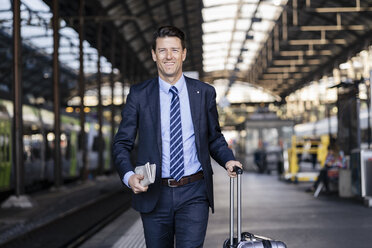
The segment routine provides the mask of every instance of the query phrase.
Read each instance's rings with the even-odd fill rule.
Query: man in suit
[[[215,99],[216,95],[214,88],[208,84],[184,76],[182,72],[182,64],[186,57],[185,36],[183,32],[176,27],[166,26],[160,28],[153,34],[152,57],[158,68],[158,77],[132,86],[122,113],[122,120],[114,140],[113,149],[114,162],[121,179],[134,192],[132,204],[134,208],[141,213],[147,247],[174,247],[174,239],[177,247],[202,247],[208,222],[209,206],[214,212],[212,170],[210,156],[226,169],[229,177],[235,177],[234,166],[242,167],[228,147],[220,129]],[[134,168],[148,162],[156,164],[156,178],[154,183],[144,187],[139,183],[144,177],[133,173]],[[136,164],[132,165],[130,161],[130,155],[135,143],[138,132],[138,150]]]

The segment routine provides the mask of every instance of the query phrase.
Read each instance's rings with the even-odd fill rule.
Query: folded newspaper
[[[135,169],[135,173],[144,176],[144,179],[140,182],[142,186],[147,186],[150,184],[154,183],[155,179],[156,171],[156,164],[150,164],[148,161],[146,164],[141,166],[137,166]]]

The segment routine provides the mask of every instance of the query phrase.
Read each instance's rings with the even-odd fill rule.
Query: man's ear
[[[187,50],[185,47],[182,53],[182,61],[185,61],[187,52]]]
[[[151,48],[152,58],[155,63],[156,61],[156,54],[154,50],[152,49]]]

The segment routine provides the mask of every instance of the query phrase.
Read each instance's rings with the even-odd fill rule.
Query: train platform
[[[82,231],[85,227],[80,226],[72,221],[68,223],[63,224],[62,230],[56,231],[53,229],[59,226],[58,220],[62,221],[67,220],[70,215],[76,221],[80,221],[75,215],[81,210],[88,213],[88,208],[101,200],[109,199],[108,197],[116,193],[122,194],[127,193],[123,197],[127,203],[126,205],[129,209],[129,197],[128,192],[124,190],[120,181],[116,173],[108,176],[102,176],[93,180],[88,180],[84,182],[77,181],[63,186],[59,189],[50,189],[37,192],[28,196],[31,200],[33,207],[29,208],[0,208],[0,247],[23,247],[19,240],[24,239],[33,238],[32,245],[30,244],[26,247],[43,247],[43,243],[35,238],[40,235],[40,239],[48,239],[45,237],[46,232],[41,232],[41,229],[47,229],[59,236],[60,239],[53,238],[56,243],[49,243],[50,247],[61,247],[62,243],[70,241],[62,241],[62,239],[70,238],[71,234],[67,231],[73,225]]]
[[[243,198],[242,221],[242,231],[247,231],[264,236],[270,237],[283,241],[291,248],[302,248],[325,247],[329,248],[350,247],[366,248],[372,246],[372,208],[366,208],[360,200],[340,198],[337,194],[331,195],[320,195],[317,199],[304,190],[311,185],[307,183],[293,184],[278,180],[276,175],[259,174],[252,172],[244,172],[242,179],[242,194]],[[80,246],[86,248],[95,248],[122,247],[141,248],[145,247],[142,225],[139,214],[131,208]],[[215,194],[215,213],[209,215],[209,222],[204,247],[209,248],[222,247],[223,242],[229,235],[229,180],[224,169],[217,165],[213,165],[214,172]]]

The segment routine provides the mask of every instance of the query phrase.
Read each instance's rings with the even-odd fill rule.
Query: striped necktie
[[[173,86],[170,88],[170,92],[173,94],[171,102],[170,113],[170,173],[171,177],[178,181],[181,179],[184,174],[184,166],[183,149],[182,128],[180,108],[180,104],[177,87]]]

